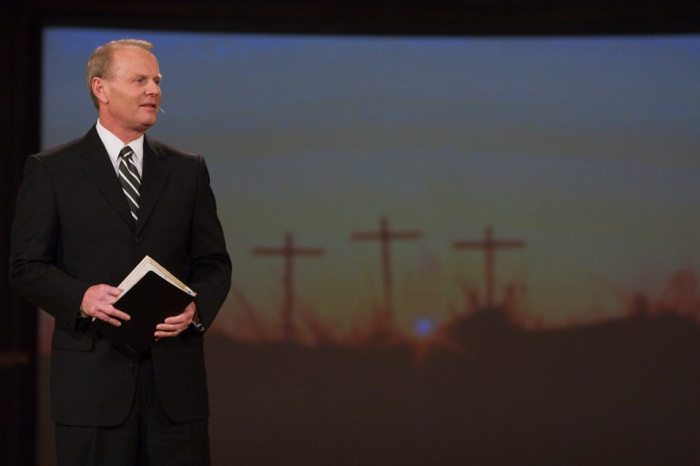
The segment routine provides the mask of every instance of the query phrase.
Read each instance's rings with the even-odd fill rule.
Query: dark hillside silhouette
[[[275,465],[618,465],[698,465],[700,446],[697,436],[700,431],[700,329],[694,320],[676,313],[632,317],[559,329],[526,331],[509,322],[497,308],[455,320],[443,330],[451,344],[432,346],[418,365],[413,344],[355,347],[234,343],[220,336],[211,335],[208,342],[209,371],[217,374],[212,378],[214,450],[222,464]]]

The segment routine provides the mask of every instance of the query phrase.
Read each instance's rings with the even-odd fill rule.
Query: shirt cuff
[[[197,331],[201,333],[203,333],[205,329],[203,324],[201,322],[198,311],[197,313],[196,311],[192,321],[190,325]]]

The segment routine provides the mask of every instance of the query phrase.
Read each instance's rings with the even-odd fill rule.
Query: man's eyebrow
[[[132,75],[132,79],[147,78],[151,77],[150,76],[146,74],[142,73],[135,73]],[[159,73],[152,77],[159,79],[162,79],[162,74]]]

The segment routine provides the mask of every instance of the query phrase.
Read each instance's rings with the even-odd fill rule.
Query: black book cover
[[[92,322],[92,329],[129,356],[137,356],[142,354],[155,340],[154,334],[156,325],[164,321],[166,317],[177,315],[193,300],[192,296],[167,281],[152,271],[148,271],[136,284],[127,291],[114,303],[114,307],[130,315],[130,320],[122,322],[121,326],[117,327],[102,320],[96,320]]]

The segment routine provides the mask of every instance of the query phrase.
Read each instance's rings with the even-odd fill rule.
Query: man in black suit
[[[88,84],[99,119],[84,137],[27,158],[11,236],[10,282],[20,295],[55,317],[51,359],[51,412],[55,424],[59,465],[209,465],[208,402],[202,340],[230,288],[231,266],[204,159],[175,149],[143,135],[156,122],[161,98],[159,65],[148,41],[120,40],[98,47],[88,61]],[[130,317],[113,306],[121,290],[115,287],[145,255],[150,255],[198,293],[195,301],[183,309],[172,309],[172,315],[154,329],[153,344],[143,357],[129,357],[90,330],[92,319],[101,319],[117,326]]]

